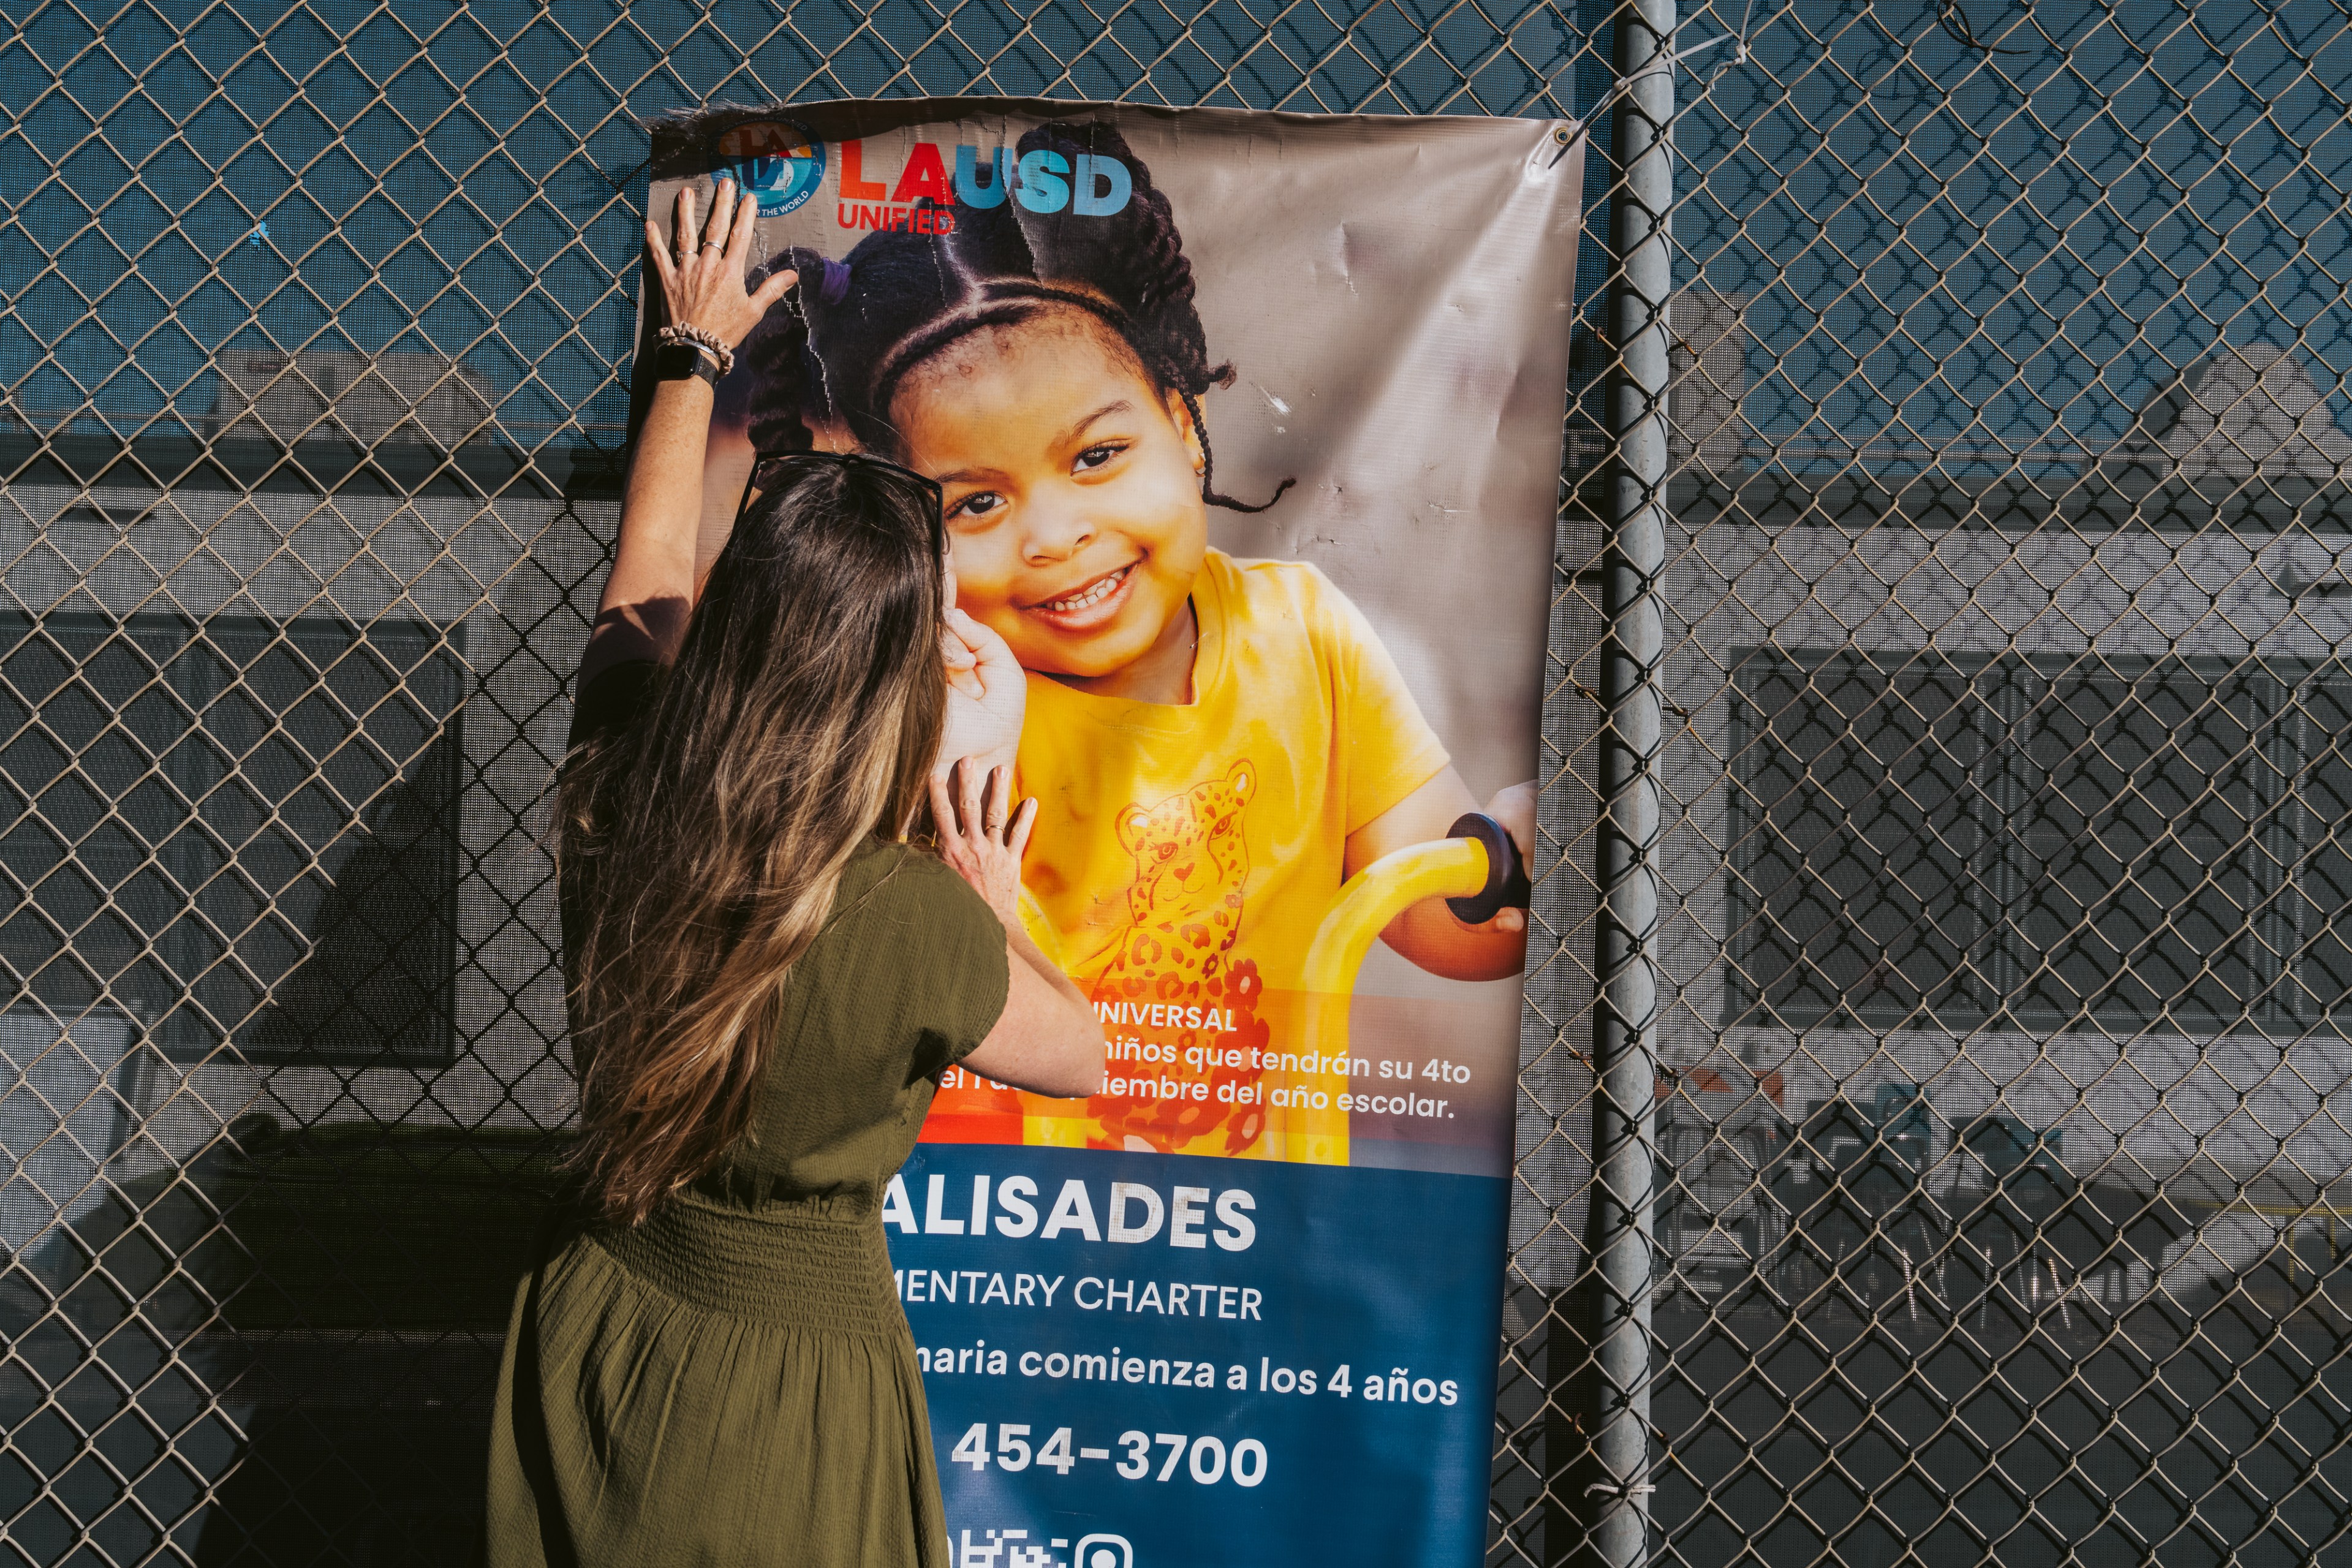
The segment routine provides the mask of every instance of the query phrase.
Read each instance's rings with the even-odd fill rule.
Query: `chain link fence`
[[[2352,1561],[2347,1076],[2352,1070],[2352,512],[2345,375],[2352,366],[2352,15],[2321,0],[2197,7],[2167,0],[1717,0],[1709,8],[1444,0],[645,5],[8,0],[0,47],[0,1543],[25,1563],[445,1562],[467,1554],[502,1318],[570,1109],[543,797],[615,517],[648,117],[710,101],[988,92],[1322,110],[1585,115],[1592,134],[1551,643],[1539,935],[1531,956],[1491,1531],[1493,1562],[1889,1564]],[[1595,1128],[1648,1187],[1594,1202]]]

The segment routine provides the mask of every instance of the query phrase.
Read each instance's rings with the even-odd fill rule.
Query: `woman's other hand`
[[[958,759],[971,759],[982,771],[1014,763],[1025,716],[1026,676],[1003,638],[963,611],[950,609],[942,632],[942,648],[950,690],[936,777],[943,779]]]
[[[1021,862],[1038,806],[1034,799],[1012,805],[1010,767],[983,768],[967,757],[931,780],[931,797],[941,857],[980,894],[1005,928],[1009,983],[1003,1010],[983,1040],[964,1059],[964,1065],[985,1079],[1055,1097],[1082,1097],[1099,1092],[1106,1071],[1105,1040],[1099,1020],[1086,996],[1040,952],[1025,930],[1019,914]]]
[[[716,184],[709,221],[698,234],[696,192],[691,184],[681,187],[676,199],[672,235],[665,236],[659,225],[649,218],[646,225],[648,247],[662,285],[668,325],[694,326],[713,334],[732,350],[797,281],[794,271],[782,270],[766,278],[756,292],[746,291],[747,265],[757,214],[757,197],[738,193],[734,180],[723,175]]]
[[[1009,929],[1019,929],[1020,867],[1035,816],[1036,801],[1033,799],[1013,807],[1010,767],[985,768],[966,757],[943,774],[935,772],[929,787],[940,857],[975,889]]]

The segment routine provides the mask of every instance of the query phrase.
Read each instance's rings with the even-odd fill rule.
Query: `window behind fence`
[[[2352,1005],[2352,837],[2345,824],[2352,807],[2352,671],[2342,664],[2159,658],[1951,658],[1933,653],[1763,651],[1746,655],[1737,682],[1733,866],[1734,961],[1727,1021],[1803,1027],[1845,1020],[1866,1025],[2291,1032],[2342,1017]]]
[[[10,1002],[68,1017],[110,1013],[130,1019],[173,1056],[201,1056],[227,1042],[252,1058],[446,1060],[451,1050],[463,667],[452,641],[429,622],[384,619],[362,627],[331,620],[63,613],[0,616],[0,731],[15,737],[1,755],[0,857],[19,907],[0,931]]]

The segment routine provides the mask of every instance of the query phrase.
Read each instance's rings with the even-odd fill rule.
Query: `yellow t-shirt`
[[[1263,1051],[1286,1045],[1285,998],[1297,992],[1308,946],[1343,881],[1347,838],[1440,773],[1450,759],[1367,621],[1316,568],[1303,563],[1236,560],[1213,549],[1192,591],[1200,632],[1191,705],[1169,706],[1097,696],[1033,674],[1018,767],[1018,791],[1040,800],[1023,881],[1053,936],[1048,949],[1097,1003],[1112,1043],[1111,1090],[1086,1104],[1085,1143],[1192,1153],[1292,1155],[1260,1147],[1266,1121]],[[1032,1102],[1031,1141],[1076,1142],[1074,1127],[1039,1137]]]

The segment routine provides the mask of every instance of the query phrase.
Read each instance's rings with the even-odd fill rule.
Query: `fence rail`
[[[542,800],[614,523],[649,118],[704,101],[992,93],[1339,111],[1584,116],[1592,137],[1550,634],[1538,932],[1528,989],[1490,1541],[1495,1563],[2352,1563],[2352,15],[2333,0],[1370,1],[608,5],[600,0],[7,0],[0,62],[0,1552],[29,1563],[434,1562],[465,1553],[507,1288],[571,1112]]]

